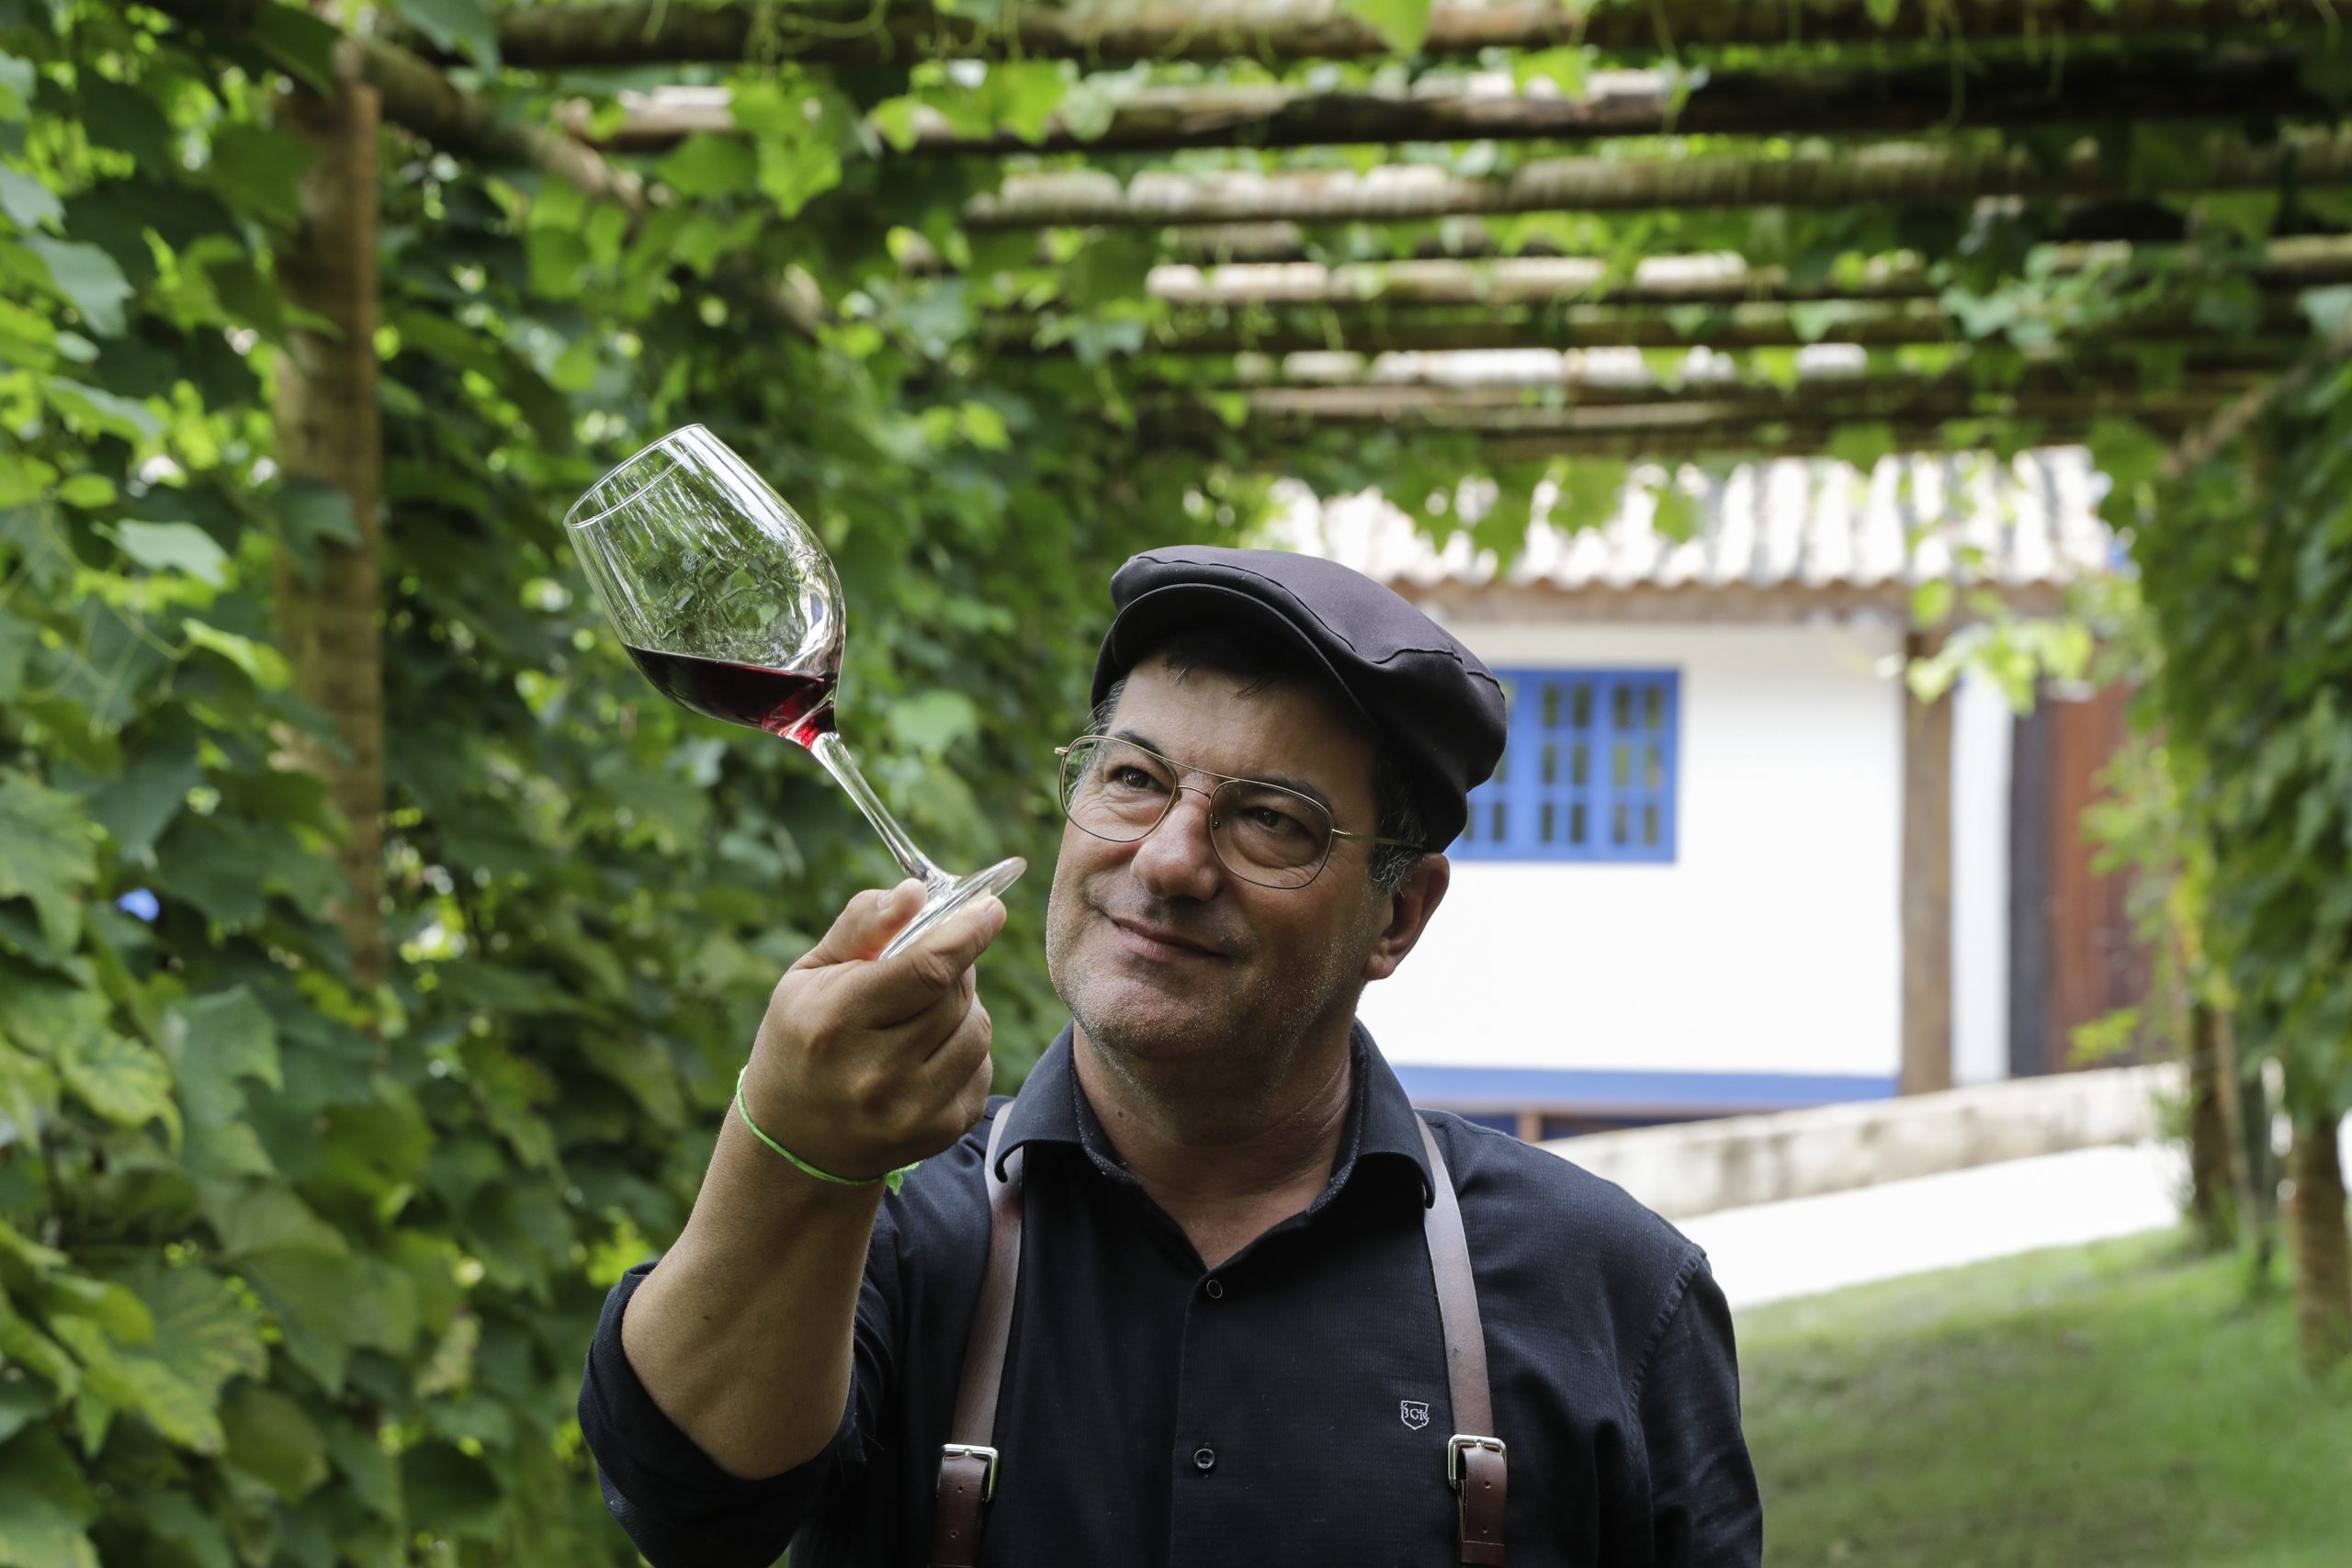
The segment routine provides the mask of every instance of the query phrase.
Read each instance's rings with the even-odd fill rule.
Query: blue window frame
[[[1511,669],[1497,671],[1508,701],[1507,747],[1494,777],[1470,795],[1468,825],[1446,852],[1454,859],[1671,863],[1677,852],[1679,671]]]

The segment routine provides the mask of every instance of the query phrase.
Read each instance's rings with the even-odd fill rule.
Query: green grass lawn
[[[2352,1568],[2352,1369],[2312,1381],[2294,1362],[2291,1303],[2283,1289],[2249,1305],[2237,1259],[2197,1258],[2169,1234],[2028,1256],[1747,1311],[1739,1316],[1747,1428],[1766,1502],[1767,1568],[1847,1564],[1888,1568]]]

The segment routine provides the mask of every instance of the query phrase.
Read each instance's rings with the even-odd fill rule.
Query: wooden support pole
[[[1865,152],[1767,158],[1712,156],[1655,161],[1584,157],[1533,160],[1506,175],[1467,178],[1425,164],[1387,166],[1365,172],[1146,173],[1125,184],[1106,171],[1080,169],[1012,175],[996,194],[975,197],[963,210],[967,226],[983,229],[1082,225],[1144,227],[1283,221],[1297,223],[1390,222],[1477,214],[1747,208],[1945,207],[1994,197],[2112,198],[2150,194],[2276,189],[2290,175],[2306,188],[2352,185],[2352,132],[2290,132],[2272,143],[2216,142],[2207,157],[2177,171],[2119,173],[2096,148],[2083,148],[2047,164],[2022,148],[1938,147],[1904,143]]]
[[[1112,66],[1145,62],[1383,57],[1395,51],[1385,36],[1331,0],[1075,0],[1071,5],[1008,7],[1003,26],[910,2],[876,8],[866,0],[803,0],[788,7],[744,0],[716,6],[628,0],[598,6],[516,6],[494,12],[501,56],[508,65],[535,69],[690,62],[733,63],[755,58],[898,64],[943,55],[986,59],[1067,58]],[[2331,15],[2319,6],[2248,6],[2241,0],[1973,0],[1965,6],[1874,6],[1860,0],[1670,0],[1593,6],[1576,0],[1440,0],[1430,10],[1422,54],[1460,56],[1488,49],[1543,50],[1577,41],[1627,54],[1846,41],[2062,40],[2080,49],[2100,40],[2214,38],[2324,29]]]
[[[1905,682],[1903,691],[1903,793],[1901,901],[1902,990],[1899,1089],[1906,1095],[1952,1088],[1952,694],[1948,690],[1931,703],[1921,701]],[[1936,638],[1916,630],[1905,638],[1906,664],[1932,655]]]
[[[350,829],[340,856],[350,891],[333,911],[348,944],[353,982],[364,990],[384,978],[385,960],[380,931],[383,698],[379,625],[381,455],[378,384],[378,94],[360,76],[356,50],[340,50],[338,89],[331,97],[297,85],[279,99],[278,124],[309,145],[315,159],[300,179],[300,221],[276,254],[275,276],[292,317],[320,323],[292,330],[277,368],[274,412],[278,467],[285,479],[327,485],[347,502],[357,541],[318,540],[319,570],[313,579],[283,552],[274,571],[277,631],[299,695],[329,716],[343,744],[344,756],[298,738],[288,744],[326,780],[330,797]]]

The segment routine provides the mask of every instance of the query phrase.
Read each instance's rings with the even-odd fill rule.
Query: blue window
[[[1672,671],[1577,671],[1518,669],[1497,671],[1507,695],[1509,726],[1506,750],[1494,777],[1470,795],[1468,825],[1447,852],[1453,859],[1670,863],[1675,859],[1678,759],[1679,673]]]

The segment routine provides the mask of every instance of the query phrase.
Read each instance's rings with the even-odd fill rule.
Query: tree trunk
[[[1680,135],[1893,135],[1942,132],[1963,127],[2242,118],[2246,103],[2261,103],[2281,117],[2327,120],[2335,108],[2299,81],[2303,56],[2285,51],[2223,57],[2174,51],[2071,60],[2062,73],[2041,62],[1985,61],[1959,77],[1942,60],[1868,70],[1836,64],[1714,69],[1687,91],[1665,72],[1615,73],[1570,96],[1498,90],[1314,93],[1264,83],[1142,87],[1120,98],[1106,126],[1071,126],[1057,116],[1035,141],[1005,131],[969,133],[935,113],[918,115],[910,154],[1131,153],[1217,147],[1260,148],[1476,141],[1590,141],[1611,137]],[[601,146],[624,152],[662,152],[693,134],[741,135],[724,96],[703,91],[666,94],[659,89],[638,101]]]
[[[519,6],[495,12],[500,54],[507,65],[533,69],[691,62],[734,63],[756,57],[892,65],[943,55],[988,59],[1068,58],[1107,66],[1146,62],[1378,57],[1396,52],[1389,39],[1369,23],[1342,12],[1342,0],[1077,0],[1069,6],[1007,8],[1008,27],[908,2],[876,10],[865,0],[806,0],[788,8],[748,0],[715,6],[633,0],[616,5]],[[1859,0],[1664,0],[1598,6],[1569,0],[1437,0],[1419,51],[1432,55],[1465,55],[1489,48],[1541,51],[1579,41],[1611,52],[1672,53],[1679,50],[1866,40],[2035,39],[2041,42],[2261,35],[2290,28],[2316,33],[2332,18],[2323,6],[2248,6],[2240,0],[1973,0],[1966,6],[1906,5],[1884,7]]]
[[[2216,1014],[2209,1004],[2197,1000],[2188,1009],[2189,1028],[2185,1064],[2188,1096],[2187,1126],[2191,1185],[2189,1211],[2200,1242],[2211,1250],[2225,1250],[2234,1239],[2233,1212],[2237,1206],[2238,1183],[2234,1179],[2223,1085],[2231,1075],[2222,1055]]]
[[[278,367],[275,404],[278,464],[285,479],[322,482],[346,499],[358,542],[317,541],[322,564],[314,580],[282,553],[276,574],[277,628],[300,694],[332,719],[347,754],[298,741],[295,748],[326,781],[330,796],[350,829],[341,857],[350,891],[333,911],[348,944],[354,983],[365,990],[385,975],[380,927],[383,701],[379,626],[379,514],[381,467],[377,350],[378,104],[376,91],[358,77],[354,51],[344,50],[338,94],[328,98],[299,86],[281,101],[280,125],[307,142],[316,158],[300,180],[301,223],[276,254],[277,278],[290,312],[322,319],[323,326],[293,330]]]
[[[2297,1114],[2288,1164],[2294,1192],[2290,1218],[2297,1263],[2296,1295],[2300,1352],[2306,1367],[2317,1371],[2335,1365],[2352,1353],[2352,1242],[2347,1239],[2345,1184],[2338,1146],[2339,1112]]]
[[[2288,132],[2272,144],[2226,143],[2173,171],[2119,171],[2094,147],[2047,164],[2025,149],[1933,148],[1908,143],[1875,151],[1770,158],[1709,156],[1652,161],[1589,157],[1536,160],[1506,175],[1478,178],[1450,175],[1430,164],[1386,166],[1361,174],[1331,171],[1188,174],[1148,171],[1126,184],[1107,171],[1085,169],[1011,175],[996,194],[975,197],[964,209],[964,222],[972,228],[1197,225],[1283,220],[1297,223],[1392,222],[1489,213],[1578,212],[1785,206],[1809,209],[1949,206],[1997,197],[2100,198],[2199,191],[2273,190],[2290,175],[2305,189],[2352,184],[2352,133]]]

